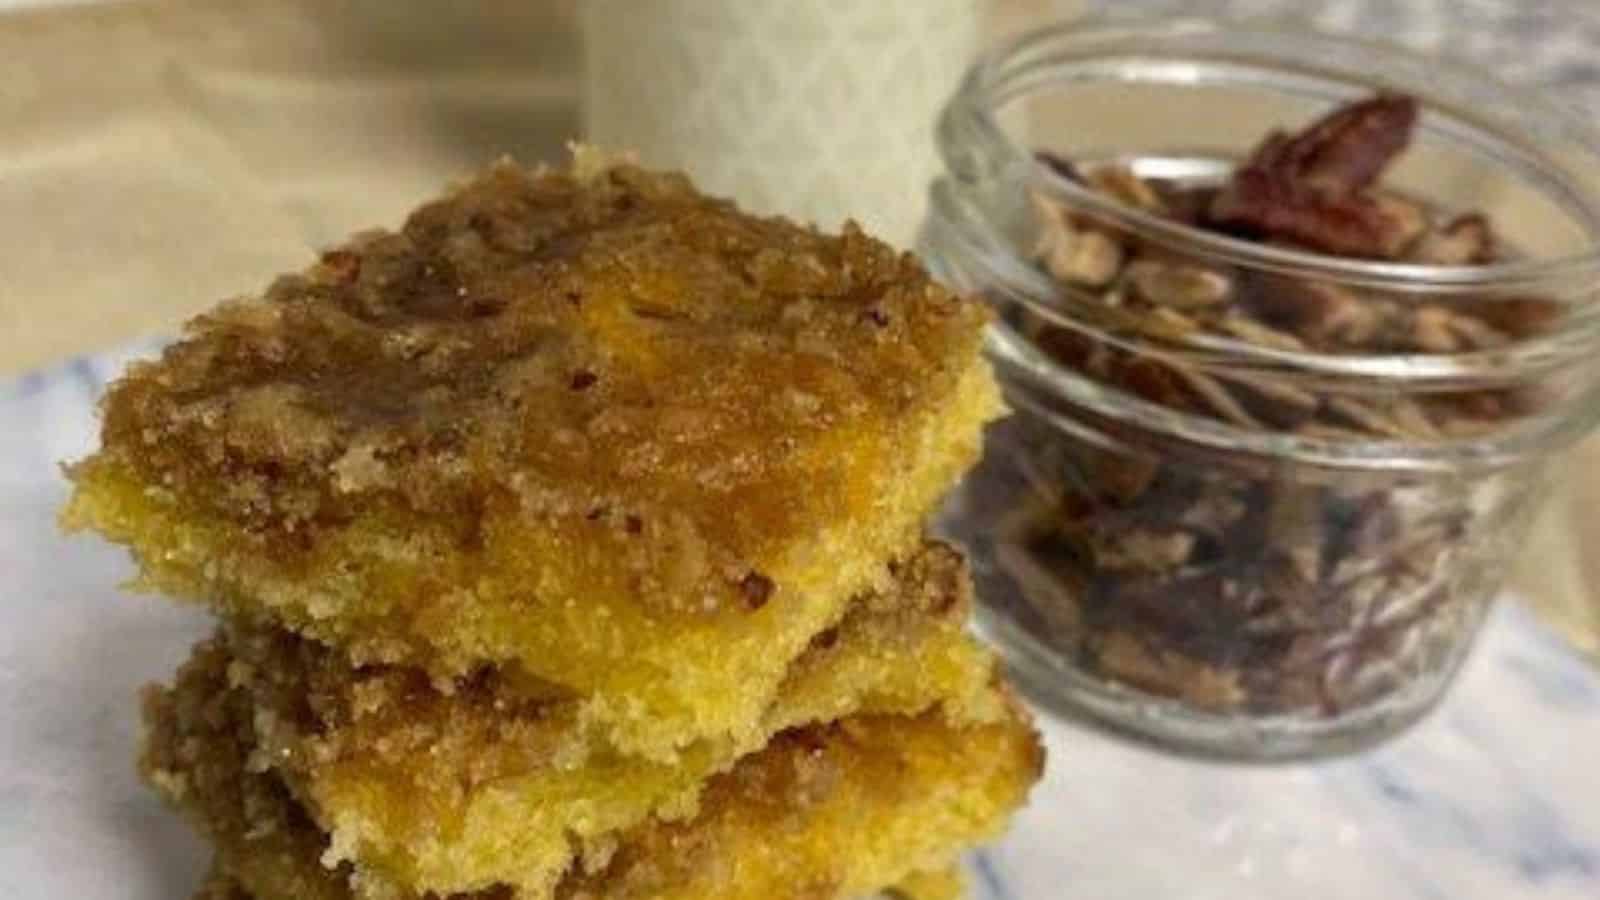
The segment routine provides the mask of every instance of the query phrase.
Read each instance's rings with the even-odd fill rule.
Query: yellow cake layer
[[[1004,715],[989,686],[994,677],[992,656],[963,630],[971,607],[969,577],[958,552],[934,542],[896,568],[891,589],[865,597],[838,627],[818,637],[791,667],[754,740],[707,739],[685,748],[672,765],[618,753],[581,727],[581,703],[518,683],[486,670],[441,692],[417,670],[385,665],[352,670],[343,655],[278,629],[236,625],[198,649],[185,679],[222,680],[248,699],[260,764],[274,769],[332,840],[328,859],[349,862],[375,897],[392,884],[446,893],[509,883],[534,896],[544,896],[576,857],[605,846],[615,833],[653,815],[668,820],[692,815],[703,782],[784,729],[863,713],[912,715],[934,708],[957,723],[992,721]]]
[[[672,822],[651,819],[619,832],[565,874],[552,892],[531,893],[504,886],[453,896],[505,900],[552,896],[566,900],[688,900],[695,897],[722,900],[824,900],[864,895],[946,865],[962,849],[995,835],[1038,777],[1044,760],[1036,736],[1016,707],[997,693],[993,702],[1009,711],[996,722],[960,725],[932,711],[916,717],[866,715],[787,731],[707,783],[693,818]],[[219,869],[257,900],[352,900],[364,886],[348,865],[326,864],[328,839],[272,770],[261,764],[250,702],[216,667],[190,664],[173,689],[147,693],[148,736],[141,767],[145,777],[215,843]],[[389,900],[418,900],[417,892],[390,889]]]
[[[412,215],[401,231],[368,233],[254,298],[230,302],[195,320],[159,360],[133,365],[105,398],[101,450],[69,470],[76,489],[63,521],[130,546],[142,570],[139,586],[211,603],[229,614],[271,620],[369,660],[418,666],[447,679],[487,662],[514,666],[585,696],[584,718],[606,727],[619,747],[661,759],[702,737],[750,738],[786,667],[814,635],[840,620],[851,596],[884,582],[883,562],[914,549],[925,514],[978,455],[980,425],[1000,412],[998,393],[980,353],[983,311],[933,284],[918,263],[849,227],[841,236],[744,214],[674,176],[616,164],[536,173],[504,163]]]

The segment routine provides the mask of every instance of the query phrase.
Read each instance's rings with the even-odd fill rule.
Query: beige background
[[[404,211],[448,181],[508,151],[523,160],[558,158],[564,141],[577,133],[581,65],[576,0],[510,3],[402,3],[391,0],[170,0],[166,2],[23,11],[0,15],[0,317],[0,375],[25,371],[76,354],[110,347],[139,336],[172,332],[182,319],[226,296],[257,289],[276,272],[301,267],[314,250],[357,228],[396,223]],[[1600,445],[1570,462],[1518,583],[1549,618],[1590,649],[1600,648],[1600,555],[1589,551],[1600,538]],[[1076,0],[985,0],[987,39],[1072,11]]]
[[[310,250],[356,228],[395,222],[414,201],[498,154],[552,160],[578,128],[580,57],[575,0],[511,3],[397,3],[390,0],[174,0],[166,2],[12,11],[0,18],[0,211],[0,373],[23,371],[78,352],[111,346],[132,336],[171,330],[183,318],[224,296],[253,289],[273,273],[302,264]],[[1075,6],[1074,0],[992,0],[992,34]]]

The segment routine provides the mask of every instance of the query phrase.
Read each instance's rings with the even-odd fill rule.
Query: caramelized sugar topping
[[[916,262],[851,227],[834,237],[778,219],[757,218],[696,192],[683,177],[619,165],[582,176],[499,164],[446,198],[417,210],[399,232],[367,234],[330,253],[304,274],[281,278],[259,298],[230,302],[190,323],[186,337],[153,363],[134,366],[105,402],[105,454],[182,498],[293,546],[373,500],[456,524],[468,543],[486,505],[513,503],[534,514],[579,515],[621,533],[695,532],[729,548],[750,548],[809,521],[800,511],[839,500],[827,478],[840,448],[818,449],[831,431],[894,422],[909,410],[944,397],[976,351],[984,313],[933,284]],[[766,592],[758,578],[742,590],[754,603]]]

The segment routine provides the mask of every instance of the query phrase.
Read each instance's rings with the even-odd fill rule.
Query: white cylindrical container
[[[585,102],[587,140],[613,150],[635,150],[648,166],[685,169],[706,191],[731,197],[751,210],[784,215],[832,230],[853,217],[872,233],[905,248],[910,245],[923,215],[927,185],[938,170],[931,130],[939,106],[952,89],[976,47],[978,0],[805,0],[588,0],[583,4],[587,63]]]

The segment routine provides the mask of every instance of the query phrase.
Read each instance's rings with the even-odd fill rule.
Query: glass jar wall
[[[1597,414],[1597,319],[1600,141],[1566,113],[1475,74],[1382,47],[1322,36],[1181,22],[1138,26],[1077,26],[1031,34],[979,61],[945,111],[939,137],[947,173],[935,183],[920,248],[936,274],[997,308],[990,349],[1014,415],[992,427],[983,462],[948,507],[942,527],[967,545],[979,574],[984,627],[1035,691],[1061,708],[1191,753],[1273,760],[1352,750],[1398,731],[1433,707],[1466,654],[1547,486],[1551,456],[1590,430]],[[1277,190],[1266,205],[1238,173],[1256,172]],[[1354,110],[1292,134],[1339,107]]]

